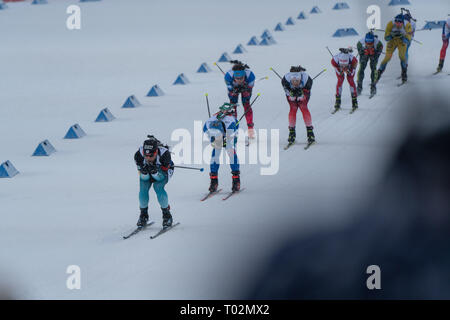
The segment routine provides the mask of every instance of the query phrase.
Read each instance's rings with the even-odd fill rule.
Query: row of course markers
[[[46,0],[32,0],[31,3],[33,5],[41,5],[48,4],[48,1]],[[4,3],[7,2],[15,2],[13,1],[8,1],[0,0],[0,10],[3,10],[8,8],[8,6]],[[79,0],[79,2],[97,2],[102,0]]]
[[[276,44],[276,42],[270,31],[266,29],[262,34],[260,40],[254,35],[247,44],[250,46],[254,45],[265,46]],[[49,156],[57,151],[48,139],[40,142],[31,156]],[[18,174],[19,172],[8,159],[0,165],[0,178],[11,178]],[[63,139],[79,139],[87,135],[77,122],[69,128]],[[117,118],[107,108],[103,108],[100,112],[94,122],[110,122]],[[130,109],[139,107],[141,104],[135,96],[131,95],[126,100],[121,108]],[[156,84],[149,91],[146,96],[149,97],[159,97],[165,95],[164,91]],[[182,72],[177,77],[172,85],[185,85],[191,83]],[[205,62],[197,69],[197,73],[210,73],[212,70],[209,65]],[[232,54],[243,54],[248,52],[242,44],[238,44]],[[229,62],[231,58],[226,51],[219,57],[218,62]],[[316,6],[311,9],[310,14],[316,14],[321,13],[319,8]],[[273,29],[276,31],[285,31],[284,26],[280,23]],[[294,19],[290,16],[285,23],[287,26],[295,24]],[[302,10],[296,19],[303,20],[307,18],[305,14]],[[46,4],[47,0],[33,0],[32,4]],[[8,7],[0,0],[0,9],[4,9]],[[80,0],[80,2],[94,2],[102,0]]]

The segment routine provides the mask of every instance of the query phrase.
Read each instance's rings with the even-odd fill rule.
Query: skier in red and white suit
[[[332,57],[331,63],[335,69],[338,80],[336,88],[336,98],[335,109],[339,109],[341,106],[341,100],[342,86],[346,75],[350,87],[350,91],[352,99],[352,108],[358,108],[357,95],[357,91],[354,79],[358,62],[357,58],[350,52],[352,52],[351,48],[340,48],[340,53]]]
[[[288,142],[291,144],[295,143],[296,133],[295,129],[296,125],[296,116],[298,108],[301,110],[306,127],[307,133],[308,143],[311,143],[315,141],[315,137],[313,131],[312,121],[310,112],[308,108],[308,103],[313,82],[310,76],[305,71],[305,69],[300,66],[293,66],[290,70],[282,79],[282,85],[285,91],[287,100],[290,106],[289,119],[289,135]]]

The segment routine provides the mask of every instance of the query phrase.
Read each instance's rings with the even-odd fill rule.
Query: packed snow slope
[[[343,111],[331,116],[336,80],[326,46],[336,53],[339,47],[354,45],[366,33],[367,5],[377,4],[381,7],[382,29],[401,7],[387,7],[388,1],[348,1],[350,10],[332,11],[335,1],[211,0],[106,0],[89,3],[66,0],[49,0],[47,5],[31,5],[30,1],[8,4],[9,8],[0,12],[0,163],[9,159],[21,173],[11,179],[0,179],[0,276],[19,298],[46,299],[223,299],[239,297],[241,286],[264,261],[286,232],[305,233],[326,225],[342,224],[352,218],[351,209],[369,196],[395,145],[401,137],[403,114],[402,102],[412,93],[448,90],[450,82],[447,72],[431,77],[437,65],[441,41],[440,30],[417,32],[416,37],[424,45],[413,44],[410,51],[408,84],[398,89],[396,77],[400,75],[399,59],[396,52],[378,86],[378,96],[368,100],[369,70],[366,71],[365,90],[359,100],[360,110],[349,116],[351,100],[347,82],[343,90]],[[161,225],[161,211],[151,190],[149,213],[156,226],[128,240],[121,237],[132,230],[138,218],[138,179],[132,155],[149,133],[172,146],[171,135],[175,129],[185,129],[193,134],[194,122],[207,119],[205,93],[209,94],[212,110],[227,100],[222,74],[215,67],[212,73],[199,74],[195,72],[203,61],[211,66],[225,50],[230,54],[239,43],[245,45],[252,36],[259,36],[268,28],[278,43],[272,46],[246,47],[248,53],[231,56],[249,64],[258,78],[270,76],[256,83],[254,94],[262,93],[254,108],[255,129],[279,129],[280,146],[270,152],[279,154],[279,171],[274,175],[260,175],[260,164],[241,165],[241,183],[246,191],[223,202],[220,195],[200,203],[209,185],[208,164],[203,164],[205,172],[177,169],[167,188],[174,219],[182,224],[154,241],[148,238]],[[306,135],[300,111],[297,124],[298,144],[287,151],[282,150],[288,135],[288,107],[279,79],[269,71],[270,66],[282,74],[300,63],[313,76],[326,67],[327,72],[315,80],[309,105],[318,143],[306,151],[301,147]],[[410,8],[421,29],[426,20],[442,20],[450,10],[449,0],[411,1]],[[71,3],[81,6],[81,30],[68,30],[66,9]],[[81,290],[67,290],[66,267],[77,264],[81,269]],[[30,157],[37,144],[48,138],[58,151],[49,157]],[[62,140],[69,126],[79,123],[88,136],[78,140]],[[224,191],[231,188],[230,166],[221,165],[219,182]],[[94,123],[95,116],[106,106],[118,119],[109,123]],[[336,28],[355,27],[359,37],[331,38]],[[136,109],[121,109],[123,102],[132,93],[144,104]],[[272,32],[275,25],[292,16],[296,23],[284,32]],[[146,98],[146,93],[156,83],[167,93],[164,97]],[[182,71],[192,83],[185,86],[172,86],[176,76]],[[313,5],[320,6],[322,14],[308,14]],[[307,14],[307,20],[295,19],[302,9]]]

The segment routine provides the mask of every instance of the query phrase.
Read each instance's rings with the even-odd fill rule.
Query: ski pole
[[[412,41],[414,41],[420,44],[421,45],[423,45],[423,43],[415,39],[412,39]],[[374,30],[385,32],[385,30],[381,29],[376,29]]]
[[[282,78],[272,67],[268,68],[275,73],[281,80]]]
[[[244,113],[237,122],[238,125],[239,123],[242,119],[247,113],[248,112],[250,111],[252,106],[256,100],[257,100],[260,95],[260,94],[259,92],[253,101],[250,105],[246,112],[244,112]]]
[[[195,170],[199,170],[197,171],[203,172],[204,170],[204,168],[196,168],[192,167],[182,166],[175,165],[174,167],[177,168],[188,169]]]
[[[317,74],[313,79],[312,77],[312,80],[316,79],[316,78],[326,71],[327,71],[327,69],[323,69],[322,71]]]
[[[213,64],[218,67],[218,68],[222,73],[223,74],[225,75],[224,71],[222,70],[220,66],[216,63]]]
[[[205,94],[207,104],[208,114],[210,118],[211,116],[209,104],[208,93]]]
[[[266,76],[264,77],[263,77],[257,80],[258,81],[262,80],[267,79],[270,77]]]
[[[326,48],[332,57],[334,57],[332,53],[328,47],[327,45]]]

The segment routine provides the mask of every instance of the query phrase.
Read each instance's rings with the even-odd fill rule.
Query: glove
[[[233,90],[235,93],[239,93],[243,91],[244,91],[244,86],[242,85],[238,85],[234,87]]]
[[[392,30],[391,35],[393,38],[397,38],[402,37],[402,33],[399,31],[393,31]]]
[[[302,89],[300,88],[295,88],[292,90],[295,97],[301,97],[303,94]]]
[[[402,37],[402,42],[407,45],[409,45],[410,41],[405,37]]]
[[[141,171],[141,173],[146,174],[153,174],[157,173],[158,170],[155,164],[149,163],[146,163]]]
[[[303,91],[303,94],[307,102],[309,101],[310,97],[310,90],[305,89],[301,90]]]
[[[370,56],[375,54],[375,50],[372,46],[371,48],[366,48],[364,51],[364,55]]]

